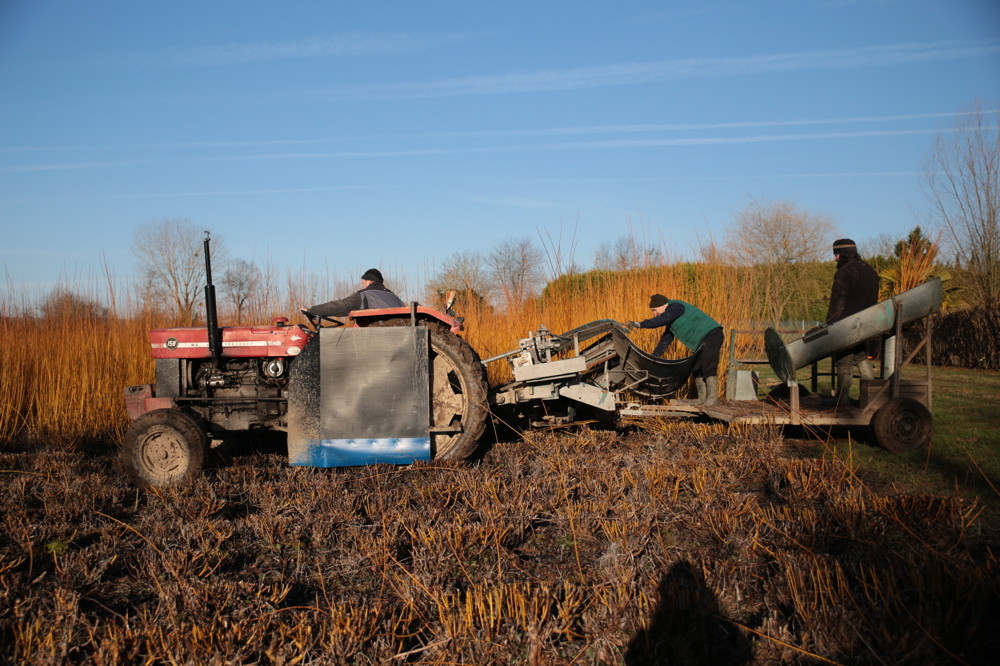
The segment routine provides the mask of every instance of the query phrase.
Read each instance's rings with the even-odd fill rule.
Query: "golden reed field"
[[[991,664],[1000,646],[1000,593],[995,541],[979,527],[979,506],[960,496],[915,496],[871,488],[860,479],[850,458],[802,456],[801,444],[770,428],[749,430],[702,423],[656,421],[553,432],[494,432],[491,450],[475,465],[432,462],[399,469],[385,466],[331,470],[288,467],[278,441],[218,453],[205,477],[186,488],[144,492],[127,484],[116,463],[116,439],[126,425],[120,390],[153,378],[145,331],[172,322],[117,304],[117,318],[0,319],[3,360],[0,394],[0,663],[38,664]],[[644,318],[650,292],[695,302],[727,327],[752,318],[755,289],[727,268],[695,265],[613,276],[596,288],[531,302],[516,312],[465,311],[468,341],[484,358],[508,350],[540,324],[559,332],[598,318]],[[290,314],[290,308],[271,308],[267,314]]]
[[[0,318],[0,338],[4,346],[4,371],[0,376],[0,442],[26,436],[35,442],[49,442],[66,446],[119,433],[128,425],[121,401],[122,387],[153,381],[154,369],[145,333],[151,328],[186,325],[145,309],[149,305],[127,296],[110,309],[119,317],[100,317],[86,309],[43,318]],[[649,316],[647,305],[651,293],[662,293],[691,302],[712,315],[725,326],[751,318],[756,294],[751,283],[734,268],[681,265],[610,275],[596,288],[586,286],[542,299],[532,299],[512,311],[500,312],[474,303],[458,309],[466,319],[464,336],[483,359],[516,348],[519,340],[542,325],[557,333],[597,319],[641,319]],[[298,313],[298,307],[309,299],[293,293],[285,304],[264,303],[243,316],[244,323],[270,323],[273,316],[287,316],[293,323],[306,321]],[[639,331],[633,335],[652,350],[659,332]],[[1,303],[3,313],[15,310],[10,300]],[[233,325],[222,310],[219,325]],[[499,362],[490,366],[493,373],[504,370]],[[720,379],[724,379],[725,367],[720,368]]]

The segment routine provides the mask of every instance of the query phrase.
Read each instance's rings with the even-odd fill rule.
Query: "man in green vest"
[[[722,326],[708,315],[693,305],[679,300],[670,300],[660,294],[653,294],[648,305],[655,316],[640,322],[631,321],[626,323],[630,329],[641,328],[653,329],[662,327],[666,329],[652,353],[656,357],[661,357],[675,338],[698,355],[692,372],[700,404],[713,405],[718,401],[718,382],[717,375],[720,352],[724,336]]]

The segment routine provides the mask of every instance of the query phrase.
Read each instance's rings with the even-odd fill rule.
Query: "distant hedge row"
[[[948,313],[935,319],[933,334],[933,364],[941,366],[954,366],[975,369],[1000,370],[1000,310],[974,307]]]

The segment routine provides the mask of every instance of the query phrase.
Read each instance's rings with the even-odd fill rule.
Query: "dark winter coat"
[[[396,307],[405,306],[400,298],[381,283],[375,282],[368,286],[342,299],[334,300],[321,304],[310,306],[307,310],[319,315],[337,317],[347,316],[351,311],[360,310]]]
[[[879,283],[878,275],[872,267],[857,256],[843,257],[839,260],[832,287],[826,323],[833,323],[878,303]]]
[[[652,354],[658,357],[665,353],[675,336],[689,349],[696,351],[707,334],[714,329],[721,328],[720,324],[695,306],[680,300],[671,300],[662,314],[656,315],[639,323],[639,328],[652,328],[667,327]]]

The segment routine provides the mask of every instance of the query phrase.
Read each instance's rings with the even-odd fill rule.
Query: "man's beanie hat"
[[[834,242],[833,247],[834,254],[840,254],[846,256],[851,256],[857,254],[857,248],[856,244],[853,240],[845,238],[846,239],[839,239]]]
[[[383,277],[379,270],[375,268],[371,268],[364,273],[361,278],[363,280],[367,280],[380,283],[384,282]]]
[[[660,294],[655,294],[650,297],[649,307],[650,309],[654,308],[659,307],[668,303],[668,299],[664,296]]]

